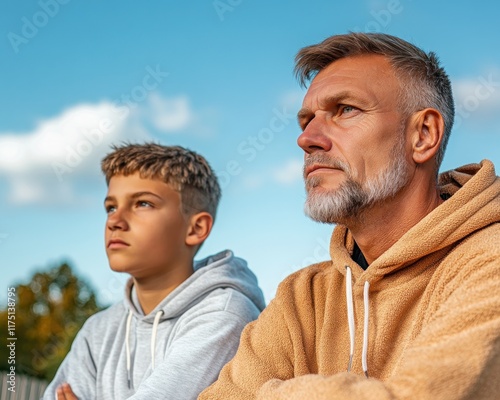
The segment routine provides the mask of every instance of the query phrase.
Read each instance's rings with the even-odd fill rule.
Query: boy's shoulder
[[[106,328],[106,330],[112,327],[122,319],[125,312],[125,307],[123,301],[119,301],[105,309],[98,312],[89,317],[84,324],[81,330],[88,330],[92,331],[98,328]],[[102,332],[102,330],[98,330],[98,332]]]
[[[198,303],[193,305],[190,309],[186,310],[186,314],[204,314],[221,312],[234,315],[244,319],[254,319],[260,312],[259,307],[248,296],[236,289],[231,287],[219,287],[210,292],[202,299]]]

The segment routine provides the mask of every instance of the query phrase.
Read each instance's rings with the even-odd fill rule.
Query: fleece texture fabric
[[[236,357],[224,367],[217,382],[201,394],[200,399],[332,400],[336,399],[379,400],[500,399],[500,182],[490,161],[484,160],[479,164],[468,165],[440,175],[439,189],[448,199],[409,230],[390,248],[364,270],[352,260],[354,241],[349,231],[342,225],[335,226],[330,245],[331,260],[310,266],[291,275],[280,284],[276,296],[258,319],[245,328]],[[346,284],[349,268],[352,272],[353,325],[354,349],[351,372],[347,372],[351,349],[347,307],[349,301]],[[363,347],[366,351],[367,378],[363,372]],[[380,235],[384,235],[384,227],[380,225]],[[363,337],[367,331],[365,347]]]
[[[238,346],[241,332],[245,325],[256,318],[265,306],[263,295],[253,274],[242,259],[235,257],[231,251],[224,251],[194,264],[194,273],[171,293],[148,315],[144,315],[138,303],[131,278],[126,288],[125,301],[96,314],[88,319],[73,342],[71,350],[61,365],[54,379],[45,392],[44,399],[54,400],[57,386],[64,382],[68,382],[79,399],[196,399],[199,393],[216,379],[221,369],[234,355]]]

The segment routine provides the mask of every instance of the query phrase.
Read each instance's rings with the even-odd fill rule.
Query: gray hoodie
[[[54,399],[57,386],[68,381],[79,400],[100,399],[196,399],[199,393],[217,379],[220,370],[233,356],[237,349],[241,332],[247,323],[255,319],[265,306],[262,292],[258,286],[256,277],[248,268],[244,260],[234,257],[232,252],[228,250],[195,263],[193,274],[172,292],[148,315],[144,315],[139,305],[131,278],[127,284],[125,301],[96,314],[88,319],[74,340],[72,347],[45,393],[43,399]]]

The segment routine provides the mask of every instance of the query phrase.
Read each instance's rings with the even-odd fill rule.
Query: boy
[[[231,251],[225,251],[193,264],[193,258],[210,233],[220,197],[220,188],[213,170],[202,156],[181,147],[150,144],[128,144],[118,147],[102,160],[102,170],[106,177],[108,192],[104,203],[107,214],[105,230],[105,244],[110,266],[114,271],[130,273],[131,277],[127,284],[125,300],[89,318],[75,339],[71,349],[45,393],[44,399],[126,399],[153,399],[157,398],[195,399],[201,391],[215,380],[224,364],[232,358],[238,346],[240,333],[246,324],[256,318],[265,306],[263,296],[253,273],[248,269],[244,260],[234,257]]]

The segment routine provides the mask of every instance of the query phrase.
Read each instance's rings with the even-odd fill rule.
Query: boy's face
[[[162,181],[155,179],[143,179],[137,173],[129,176],[118,175],[111,178],[105,203],[107,218],[105,229],[105,241],[106,251],[111,269],[118,272],[127,272],[137,279],[159,276],[172,269],[181,265],[189,254],[186,238],[189,227],[189,219],[181,213],[181,198],[180,193]]]

